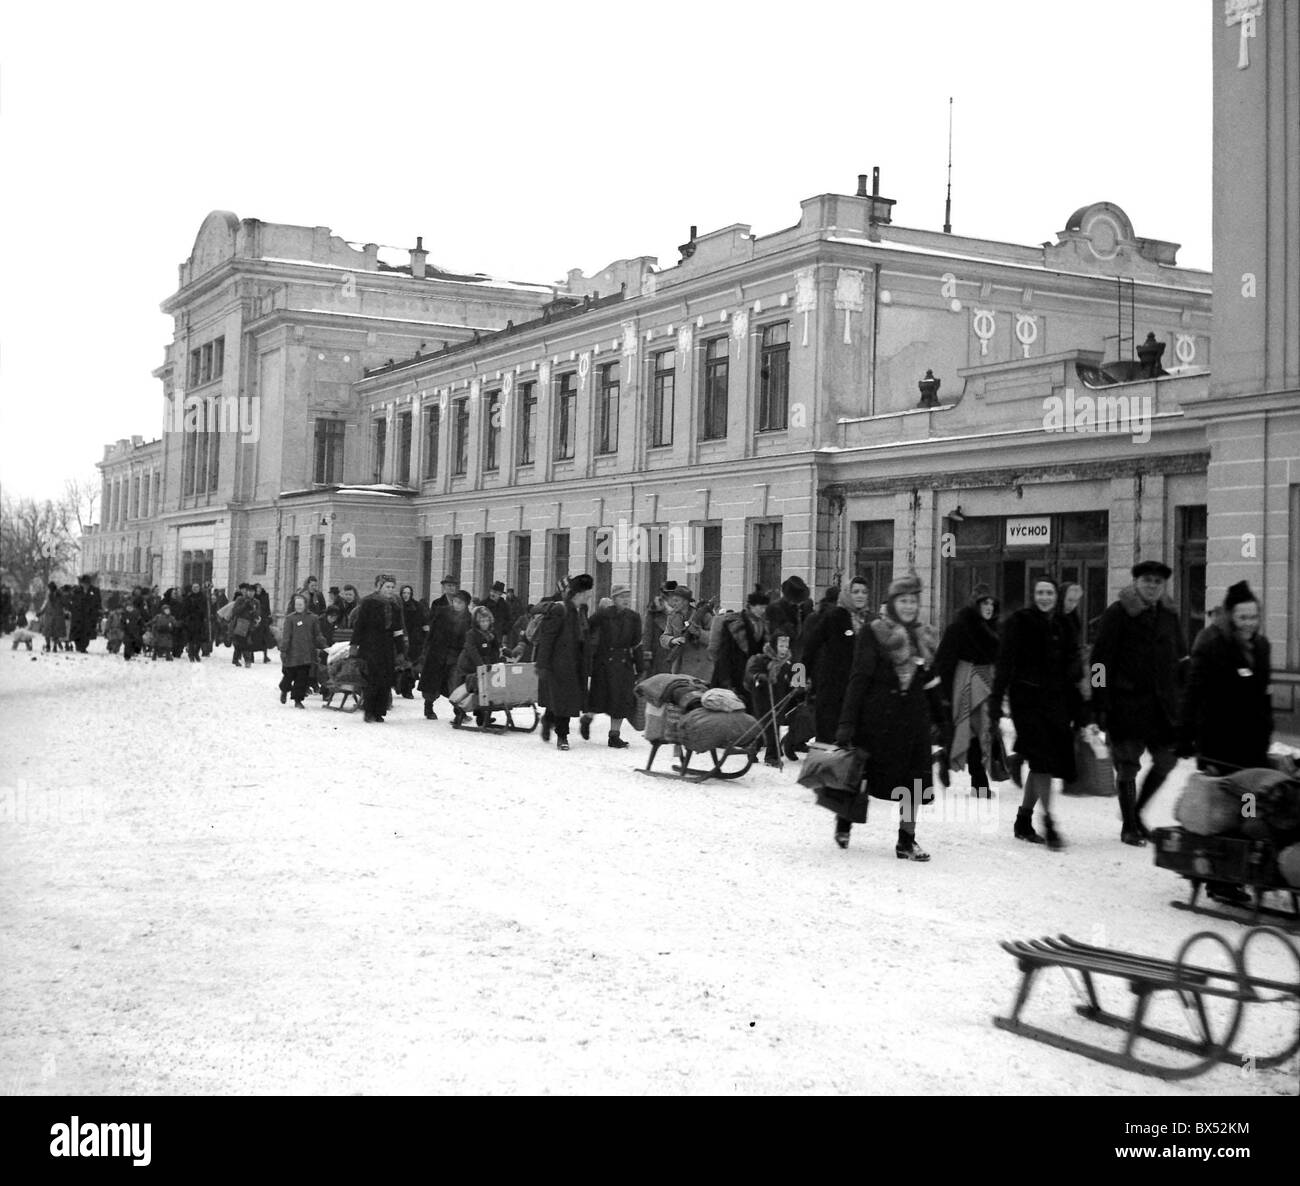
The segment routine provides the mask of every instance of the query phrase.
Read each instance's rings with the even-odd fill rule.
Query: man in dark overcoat
[[[633,717],[636,711],[635,684],[645,669],[642,647],[642,626],[640,615],[630,608],[632,592],[628,586],[615,586],[611,592],[612,606],[598,611],[589,617],[589,639],[592,658],[591,678],[587,709],[582,718],[581,730],[584,738],[588,737],[591,714],[602,713],[610,717],[610,730],[607,743],[610,748],[625,749],[629,743],[621,738],[621,720]]]
[[[1178,668],[1187,651],[1178,614],[1164,590],[1172,570],[1160,561],[1147,560],[1132,566],[1133,584],[1124,588],[1102,615],[1091,657],[1092,704],[1096,722],[1109,738],[1122,816],[1121,841],[1134,847],[1145,844],[1147,835],[1140,813],[1175,766],[1179,718]],[[1138,797],[1136,782],[1144,749],[1150,751],[1152,763]]]

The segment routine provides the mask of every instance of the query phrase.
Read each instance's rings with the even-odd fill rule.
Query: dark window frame
[[[789,321],[779,321],[762,326],[759,331],[759,355],[758,432],[774,432],[788,429],[790,388],[789,381]],[[771,341],[778,331],[784,333],[784,341]]]
[[[724,440],[727,436],[730,345],[728,336],[717,336],[703,342],[703,362],[701,440]]]
[[[621,393],[621,362],[615,361],[599,367],[599,397],[597,447],[598,455],[613,455],[618,453],[619,401]]]
[[[555,381],[555,434],[553,458],[556,462],[573,460],[576,454],[578,377],[576,371],[571,371],[557,377]]]
[[[672,446],[675,410],[676,348],[671,348],[654,354],[651,359],[650,437],[649,448],[667,448]],[[662,365],[664,359],[671,359],[672,364],[669,368]]]

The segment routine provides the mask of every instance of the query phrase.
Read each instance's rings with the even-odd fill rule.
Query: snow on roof
[[[552,285],[535,282],[526,282],[498,279],[484,273],[467,273],[429,264],[431,271],[423,278],[423,282],[438,283],[464,283],[482,287],[542,293],[551,293]],[[368,272],[362,267],[349,267],[296,258],[260,256],[261,262],[298,265],[355,274],[360,273],[370,275],[392,275],[392,272]]]
[[[1087,279],[1112,279],[1099,273],[1079,272],[1040,263],[1032,264],[1008,260],[997,256],[969,255],[943,249],[917,246],[883,236],[880,242],[860,237],[842,236],[827,236],[829,242],[890,249],[906,253],[924,255],[965,262],[971,262],[1033,272],[1049,272],[1056,275],[1069,276]],[[1156,281],[1136,277],[1137,282],[1149,287],[1160,287],[1174,289],[1181,292],[1211,294],[1211,289],[1187,285],[1162,284]],[[1173,269],[1187,271],[1194,269]]]

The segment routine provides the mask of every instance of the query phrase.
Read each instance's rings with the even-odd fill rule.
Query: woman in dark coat
[[[66,622],[63,596],[55,582],[49,582],[46,599],[39,616],[41,631],[44,637],[44,651],[61,650],[66,636]]]
[[[991,757],[994,741],[990,728],[990,698],[1000,641],[997,626],[997,602],[987,584],[976,585],[966,606],[959,610],[944,633],[936,655],[935,672],[940,680],[940,699],[947,722],[945,752],[940,762],[940,778],[947,786],[949,769],[969,768],[972,795],[991,794],[985,761]]]
[[[457,682],[466,684],[475,693],[481,692],[477,681],[478,667],[494,665],[500,661],[501,647],[496,628],[496,617],[489,605],[481,604],[476,606],[470,616],[472,624],[466,633],[464,643],[457,659],[456,672]],[[475,714],[478,727],[484,727],[490,722],[492,715],[491,711],[482,707],[482,699],[480,695],[480,706]],[[459,708],[454,708],[454,723],[459,724],[466,714]]]
[[[471,624],[467,610],[470,595],[461,589],[450,594],[447,605],[437,605],[431,614],[420,679],[418,685],[424,700],[424,716],[430,720],[437,720],[433,707],[433,701],[454,691],[455,668],[464,645],[467,632]]]
[[[865,774],[869,796],[900,801],[901,818],[895,852],[899,859],[923,862],[931,858],[915,841],[916,819],[920,807],[933,797],[930,737],[931,712],[926,687],[934,678],[931,673],[936,637],[933,628],[919,621],[921,582],[914,574],[895,579],[889,587],[884,615],[867,623],[859,634],[836,737],[837,745],[853,745],[867,752]],[[844,848],[848,843],[852,818],[836,816],[836,841]]]
[[[325,640],[320,630],[318,619],[307,610],[307,597],[300,592],[293,597],[293,610],[286,614],[282,624],[279,648],[282,666],[282,677],[279,685],[280,701],[283,705],[291,692],[295,708],[304,709],[303,701],[307,693],[317,652],[325,648]]]
[[[229,621],[233,651],[232,665],[240,666],[241,660],[245,667],[251,666],[253,661],[253,648],[252,643],[260,616],[259,604],[252,595],[251,587],[246,584],[240,584]]]
[[[580,729],[583,737],[588,738],[592,713],[602,713],[610,716],[610,729],[607,743],[610,748],[626,748],[629,743],[620,737],[621,721],[634,716],[636,708],[634,687],[646,667],[641,644],[643,635],[640,615],[630,609],[631,591],[628,586],[616,586],[611,592],[613,607],[598,610],[588,621],[590,650],[592,655],[591,680],[586,711],[581,718]]]
[[[753,712],[752,698],[745,686],[745,672],[749,660],[763,649],[768,634],[765,619],[768,603],[766,595],[757,587],[748,597],[745,611],[724,614],[720,627],[715,619],[714,628],[718,638],[711,686],[733,690],[745,702],[747,711]]]
[[[1269,688],[1271,677],[1271,647],[1268,639],[1258,632],[1260,615],[1258,601],[1244,580],[1228,588],[1222,614],[1201,632],[1192,649],[1190,672],[1183,710],[1179,750],[1181,755],[1196,755],[1202,769],[1225,774],[1241,769],[1266,767],[1274,723]]]
[[[403,698],[412,699],[417,676],[416,663],[424,649],[427,630],[427,612],[419,600],[415,598],[413,586],[406,584],[400,588],[400,602],[406,637],[406,652],[407,660],[399,665],[396,690]]]
[[[183,597],[181,614],[185,635],[186,651],[190,662],[201,662],[201,652],[208,635],[207,627],[209,598],[202,590],[200,583],[192,583],[191,590]]]
[[[545,707],[541,732],[543,742],[549,742],[553,727],[558,750],[569,750],[569,718],[581,714],[586,706],[588,659],[588,634],[586,611],[594,586],[594,579],[586,573],[571,578],[563,598],[549,606],[536,631],[534,655],[539,685],[539,703]]]
[[[838,727],[849,677],[852,669],[857,638],[863,627],[877,615],[869,608],[870,586],[866,578],[856,577],[839,593],[837,603],[822,610],[817,616],[805,638],[803,661],[812,689],[816,741],[833,743]]]
[[[362,660],[365,678],[365,688],[362,699],[364,719],[367,723],[382,723],[391,705],[397,651],[405,634],[395,578],[388,574],[380,574],[375,580],[375,591],[361,601],[351,639],[350,654]]]
[[[1034,583],[1033,604],[1014,612],[1005,624],[997,660],[991,700],[991,727],[997,729],[1004,696],[1009,698],[1010,712],[1017,736],[1015,762],[1028,764],[1023,800],[1014,824],[1014,837],[1033,843],[1044,843],[1055,850],[1065,847],[1051,816],[1051,784],[1053,776],[1069,783],[1076,778],[1073,730],[1083,706],[1075,678],[1072,631],[1057,612],[1058,590],[1052,580],[1040,579]],[[1034,805],[1042,803],[1044,835],[1034,832],[1032,820]]]

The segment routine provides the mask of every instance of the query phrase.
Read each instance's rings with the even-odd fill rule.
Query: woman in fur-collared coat
[[[941,764],[941,778],[947,786],[947,770],[969,768],[972,794],[990,794],[986,763],[992,758],[994,739],[990,729],[990,701],[994,669],[1000,644],[997,622],[997,602],[987,584],[976,585],[966,606],[959,610],[944,633],[936,656],[935,671],[940,680],[940,700],[946,718],[946,749]]]
[[[930,738],[931,712],[926,686],[936,679],[931,672],[937,638],[933,628],[919,621],[921,580],[912,574],[895,579],[889,587],[884,615],[867,623],[859,634],[835,740],[837,744],[857,746],[867,752],[865,774],[869,796],[900,801],[901,818],[896,847],[897,858],[921,862],[930,857],[915,841],[916,819],[920,807],[933,798]],[[852,820],[837,815],[835,837],[840,847],[847,847]]]

